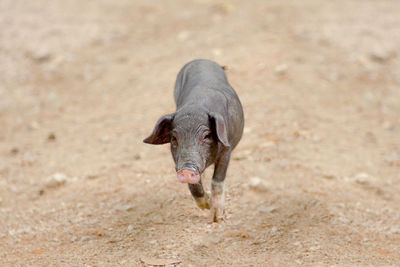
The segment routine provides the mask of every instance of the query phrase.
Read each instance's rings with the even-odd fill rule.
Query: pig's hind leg
[[[210,209],[210,202],[208,194],[205,192],[202,184],[201,179],[198,183],[194,184],[188,184],[189,188],[190,191],[193,197],[196,202],[197,206],[202,209]]]
[[[209,223],[215,222],[219,222],[217,221],[223,220],[224,212],[224,183],[229,162],[230,158],[230,151],[226,151],[222,153],[222,154],[216,162],[214,172],[211,183],[211,211],[209,219]]]

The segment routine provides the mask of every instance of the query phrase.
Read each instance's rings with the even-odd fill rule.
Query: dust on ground
[[[400,128],[400,2],[395,0],[371,1],[342,0],[336,1],[213,1],[207,0],[177,1],[109,1],[6,1],[0,3],[0,258],[1,266],[137,266],[144,259],[180,261],[182,266],[398,266],[400,262]],[[142,143],[160,116],[174,110],[172,91],[176,75],[184,63],[196,58],[210,58],[227,67],[227,76],[242,100],[246,117],[245,135],[233,155],[227,178],[226,221],[219,224],[207,224],[207,213],[197,208],[186,186],[177,183],[168,146],[150,146]],[[211,171],[207,171],[204,182],[208,185]]]

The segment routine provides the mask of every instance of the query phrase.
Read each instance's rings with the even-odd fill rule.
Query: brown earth
[[[400,2],[395,0],[281,1],[182,1],[107,0],[93,1],[24,1],[2,0],[0,7],[0,266],[134,266],[156,260],[180,261],[182,266],[400,266]],[[208,58],[228,67],[227,75],[241,98],[246,114],[245,135],[235,151],[228,171],[226,220],[218,224],[207,224],[207,213],[197,209],[186,186],[177,183],[168,146],[144,145],[141,140],[149,134],[159,116],[174,110],[172,90],[177,72],[187,62],[196,58]],[[211,171],[207,171],[205,180],[208,187]]]

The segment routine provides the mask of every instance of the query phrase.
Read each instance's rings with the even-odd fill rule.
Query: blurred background
[[[348,0],[328,1],[306,0],[299,1],[179,0],[20,1],[0,0],[0,261],[3,266],[27,265],[80,266],[130,266],[159,259],[180,260],[182,266],[284,266],[301,265],[340,266],[347,265],[396,266],[400,260],[400,2],[395,0],[365,1]],[[227,179],[226,222],[207,225],[207,213],[197,209],[187,188],[175,181],[174,169],[168,146],[149,146],[142,143],[160,116],[174,111],[173,88],[177,73],[184,64],[195,58],[211,59],[228,68],[226,74],[242,101],[246,117],[245,135],[233,155]],[[207,187],[211,174],[209,170],[204,177]]]

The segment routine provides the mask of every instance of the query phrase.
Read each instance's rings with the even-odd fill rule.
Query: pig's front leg
[[[227,150],[223,151],[217,162],[216,162],[213,176],[211,184],[211,211],[209,219],[210,223],[219,221],[223,219],[224,211],[224,182],[230,158],[231,151],[227,149]]]
[[[194,184],[189,184],[188,183],[189,189],[193,197],[196,202],[197,206],[201,209],[210,209],[210,202],[208,194],[204,191],[202,184],[201,179],[200,180],[198,183]]]

